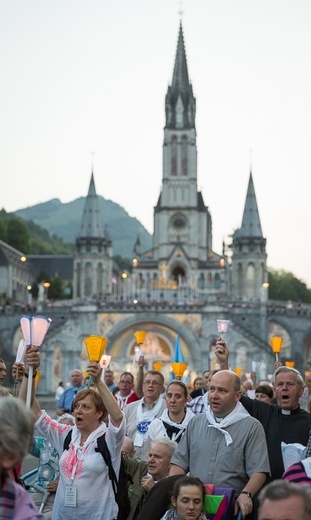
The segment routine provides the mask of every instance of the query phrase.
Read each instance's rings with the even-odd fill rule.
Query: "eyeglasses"
[[[150,386],[162,386],[162,384],[157,381],[146,380],[143,384]]]

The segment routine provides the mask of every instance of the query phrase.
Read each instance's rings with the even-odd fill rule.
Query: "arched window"
[[[103,291],[103,269],[102,263],[99,263],[97,266],[97,277],[96,290],[97,296],[103,295],[101,294],[105,291]]]
[[[240,298],[241,297],[243,296],[243,269],[241,264],[238,264],[237,271],[237,294]]]
[[[218,290],[219,289],[221,288],[221,282],[220,277],[218,273],[215,274],[214,283],[214,288]]]
[[[255,296],[255,268],[253,264],[249,264],[248,263],[246,276],[247,280],[247,296],[250,298],[254,298]]]
[[[188,168],[187,157],[187,138],[186,136],[182,136],[181,151],[181,170],[182,176],[186,176],[188,175],[187,166]]]
[[[171,142],[171,175],[173,176],[177,176],[177,140],[176,136],[173,136]]]
[[[87,263],[85,266],[84,271],[85,277],[84,292],[84,296],[92,296],[92,278],[93,272],[91,263]]]
[[[198,283],[199,287],[199,289],[204,290],[205,286],[204,274],[202,272],[199,277]]]

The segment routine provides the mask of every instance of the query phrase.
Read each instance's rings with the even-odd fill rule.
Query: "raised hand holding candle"
[[[220,319],[216,320],[217,326],[217,327],[218,334],[219,332],[222,338],[223,334],[227,333],[229,327],[230,321],[231,320],[218,320]]]
[[[100,337],[95,335],[91,335],[91,336],[84,338],[84,341],[86,346],[88,357],[90,362],[97,362],[99,363],[102,357],[107,344],[107,337]],[[92,378],[90,375],[88,382],[88,390],[92,383]]]
[[[49,328],[50,324],[52,320],[43,316],[38,316],[32,317],[23,315],[20,320],[21,329],[22,329],[23,336],[26,346],[30,346],[32,345],[40,347]],[[26,405],[26,409],[30,411],[31,404],[31,400],[33,377],[33,366],[30,366],[29,369],[27,390]]]

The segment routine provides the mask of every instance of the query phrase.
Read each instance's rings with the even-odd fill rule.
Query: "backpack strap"
[[[112,464],[111,457],[105,438],[105,434],[101,435],[103,436],[98,437],[97,442],[97,446],[95,449],[96,452],[100,452],[105,461],[106,464],[108,468],[108,472],[109,478],[111,481],[116,501],[118,504],[117,496],[117,492],[118,480],[113,467]]]
[[[71,428],[68,432],[64,441],[63,448],[63,450],[68,450],[69,448],[70,443],[72,438],[72,430]]]

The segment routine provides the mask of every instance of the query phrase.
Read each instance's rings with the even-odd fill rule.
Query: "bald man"
[[[72,386],[66,389],[61,396],[57,404],[57,416],[61,416],[65,413],[72,413],[72,405],[75,398],[79,390],[84,389],[83,380],[83,375],[82,371],[78,369],[74,369],[71,373],[71,380]]]
[[[240,509],[243,517],[252,512],[253,508],[253,496],[257,494],[265,482],[270,470],[265,435],[262,425],[255,419],[250,416],[239,401],[241,394],[241,383],[239,377],[233,372],[229,370],[223,370],[216,373],[212,378],[209,389],[209,403],[206,414],[199,414],[192,418],[172,458],[170,475],[183,474],[189,473],[199,478],[204,482],[211,482],[218,487],[229,487],[234,488],[237,495],[236,506],[236,512]]]

